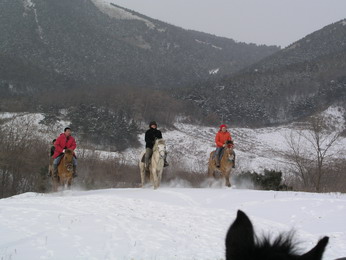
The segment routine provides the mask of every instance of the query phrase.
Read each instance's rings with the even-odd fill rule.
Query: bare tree
[[[45,174],[45,168],[48,164],[48,158],[47,151],[48,146],[37,134],[37,128],[33,121],[35,119],[28,116],[19,116],[19,117],[11,120],[0,125],[0,145],[2,148],[0,152],[0,197],[5,197],[28,191],[40,191],[40,187],[42,186],[42,174]]]
[[[289,147],[289,151],[285,153],[291,167],[293,174],[301,180],[304,189],[310,189],[318,192],[322,191],[329,171],[333,168],[333,164],[335,160],[335,153],[340,151],[335,151],[334,147],[342,131],[332,129],[326,125],[325,119],[321,116],[317,117],[314,117],[309,121],[307,129],[296,131],[292,131],[290,135],[286,137],[286,141]]]

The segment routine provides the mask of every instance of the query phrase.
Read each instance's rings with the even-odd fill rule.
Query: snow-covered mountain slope
[[[301,124],[291,124],[289,125],[253,129],[247,128],[234,128],[230,124],[230,128],[235,144],[236,160],[237,166],[234,172],[235,174],[243,171],[252,171],[261,172],[265,169],[277,170],[289,174],[288,161],[282,154],[290,150],[288,140],[293,132],[303,129]],[[168,160],[172,166],[176,169],[204,174],[206,173],[209,154],[215,149],[214,140],[218,127],[206,127],[176,122],[175,129],[162,129],[164,139],[166,140],[168,153]],[[144,138],[145,128],[138,138],[143,145],[139,148],[130,148],[121,153],[115,152],[93,151],[104,158],[117,158],[123,163],[133,165],[137,165],[139,156],[145,147]],[[328,125],[332,125],[338,131],[345,129],[345,109],[338,107],[330,107],[321,114],[328,117]],[[70,124],[68,121],[61,121],[53,127],[48,127],[41,125],[37,126],[37,131],[41,137],[46,138],[49,142],[58,136],[64,127]],[[44,117],[39,114],[21,114],[1,113],[0,118],[12,119],[13,117],[19,126],[24,121],[30,121],[37,125]],[[331,152],[337,158],[346,158],[346,137],[340,137],[337,142],[332,148]],[[75,132],[79,149],[79,153],[85,153],[84,144],[78,140],[78,133]],[[307,148],[309,143],[305,143]]]
[[[163,187],[157,190],[147,189],[117,189],[86,191],[67,191],[49,194],[27,193],[0,200],[0,260],[74,259],[137,259],[155,260],[182,259],[224,259],[224,240],[228,227],[235,218],[237,210],[241,209],[249,215],[258,234],[269,234],[273,236],[294,229],[299,248],[305,251],[314,246],[317,241],[325,235],[329,236],[330,240],[323,259],[328,260],[346,256],[346,232],[345,228],[346,206],[346,194],[324,194],[225,189],[175,189]]]
[[[109,0],[92,0],[92,1],[100,10],[108,15],[113,18],[123,20],[138,20],[144,22],[149,28],[154,29],[155,25],[151,22],[148,20],[128,12],[122,8],[115,6],[115,1]]]
[[[235,150],[237,157],[237,166],[234,172],[249,171],[263,172],[264,169],[279,170],[285,173],[289,172],[287,160],[282,154],[290,150],[288,142],[292,133],[302,129],[302,124],[290,124],[284,126],[260,128],[253,129],[247,128],[229,128],[235,143]],[[177,167],[193,172],[206,173],[209,155],[215,148],[214,139],[219,127],[203,127],[191,124],[175,123],[176,130],[163,130],[163,136],[167,143],[167,148],[169,153],[168,160],[173,160],[173,164]],[[328,124],[333,126],[338,131],[345,129],[345,112],[343,108],[337,107],[331,107],[322,113],[322,115],[327,115],[328,120]],[[113,152],[112,156],[120,158],[125,162],[129,164],[136,164],[138,161],[138,156],[144,148],[137,149],[128,149],[120,155]],[[346,138],[340,137],[332,150],[336,158],[342,158],[346,156]],[[144,134],[140,134],[138,138],[142,143],[142,147],[145,147],[144,142]],[[99,152],[108,157],[109,153]],[[312,144],[305,143],[306,147]]]

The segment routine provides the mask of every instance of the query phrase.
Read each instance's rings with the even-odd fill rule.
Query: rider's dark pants
[[[215,155],[216,159],[220,162],[223,149],[225,148],[223,147],[217,147],[215,153]]]
[[[145,159],[145,166],[147,167],[149,166],[149,162],[151,157],[153,153],[153,150],[150,148],[146,148]]]

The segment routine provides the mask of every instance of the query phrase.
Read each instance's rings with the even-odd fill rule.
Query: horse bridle
[[[73,163],[71,162],[67,163],[65,163],[65,165],[66,169],[70,172],[73,171]]]
[[[165,150],[160,150],[158,147],[157,145],[157,147],[154,151],[158,150],[159,152],[160,158],[164,159],[165,155]]]
[[[234,160],[233,159],[233,154],[231,150],[231,148],[226,148],[225,149],[225,153],[227,149],[228,149],[228,153],[229,152],[227,160],[230,161]]]

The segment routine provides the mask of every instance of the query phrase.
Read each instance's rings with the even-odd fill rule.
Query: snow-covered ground
[[[318,240],[324,236],[329,236],[330,240],[323,259],[327,260],[346,256],[346,194],[328,194],[243,190],[225,188],[219,189],[206,188],[202,189],[174,188],[163,187],[157,190],[147,189],[115,189],[88,191],[73,190],[49,194],[27,193],[0,200],[0,260],[72,259],[133,259],[137,260],[198,259],[224,259],[224,240],[228,227],[235,218],[237,210],[240,209],[247,213],[254,225],[257,234],[270,234],[275,237],[279,233],[294,229],[296,238],[302,251],[312,248]]]

